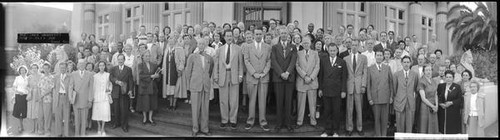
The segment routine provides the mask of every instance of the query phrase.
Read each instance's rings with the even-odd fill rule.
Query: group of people
[[[21,66],[13,85],[16,93],[13,115],[21,121],[19,131],[23,131],[22,120],[27,117],[36,121],[34,129],[40,133],[56,132],[56,136],[68,136],[70,113],[74,116],[75,136],[84,136],[90,120],[98,121],[98,134],[105,134],[104,123],[111,121],[112,128],[120,127],[127,133],[129,112],[143,112],[142,124],[156,125],[152,114],[159,109],[158,103],[161,97],[168,101],[167,110],[176,110],[179,98],[192,105],[192,136],[211,135],[208,125],[210,100],[214,99],[220,108],[220,128],[237,129],[237,116],[241,105],[249,112],[244,128],[248,130],[254,127],[256,119],[256,107],[258,107],[258,125],[265,131],[271,131],[266,116],[267,105],[274,101],[276,108],[275,132],[287,129],[290,133],[303,126],[305,113],[309,112],[309,124],[318,129],[320,117],[326,122],[321,136],[339,136],[343,130],[348,137],[356,130],[363,137],[363,122],[365,114],[370,114],[375,123],[375,136],[387,136],[388,125],[394,122],[398,132],[442,134],[467,133],[474,136],[484,136],[481,125],[484,120],[484,94],[479,92],[480,84],[475,80],[470,52],[464,53],[463,62],[452,62],[444,57],[435,40],[436,36],[426,45],[421,45],[414,36],[396,40],[394,32],[376,31],[373,25],[359,29],[359,34],[355,37],[353,25],[340,26],[337,35],[330,26],[325,32],[321,27],[314,34],[314,24],[310,23],[306,32],[302,33],[297,20],[285,26],[271,18],[268,26],[250,25],[247,29],[242,22],[225,23],[222,27],[205,20],[201,25],[189,26],[177,26],[174,30],[167,26],[161,31],[157,25],[152,32],[146,32],[146,26],[141,26],[138,34],[132,33],[128,39],[121,35],[115,44],[112,40],[96,42],[95,35],[82,34],[82,41],[77,43],[77,60],[68,60],[64,53],[57,56],[65,61],[57,62],[53,73],[50,64],[43,64],[41,74],[38,65],[34,64],[29,67]],[[55,121],[55,130],[49,130],[51,121]],[[78,70],[74,70],[73,61],[77,63]],[[396,117],[392,120],[388,119],[393,113]]]

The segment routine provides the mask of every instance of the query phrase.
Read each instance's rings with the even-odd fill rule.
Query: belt
[[[67,93],[58,93],[61,95],[67,95]]]
[[[147,40],[147,38],[137,38],[140,40]]]
[[[226,68],[226,71],[231,71],[231,68]]]

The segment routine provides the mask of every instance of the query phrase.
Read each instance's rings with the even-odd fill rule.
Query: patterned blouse
[[[52,101],[52,90],[54,87],[55,86],[54,83],[53,78],[54,80],[54,76],[50,74],[47,75],[43,74],[41,78],[40,83],[37,85],[39,86],[41,90],[41,94],[43,97],[42,96],[43,103],[51,103]]]

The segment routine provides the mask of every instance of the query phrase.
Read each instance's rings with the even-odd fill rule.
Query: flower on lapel
[[[342,68],[342,66],[338,65],[338,68]]]

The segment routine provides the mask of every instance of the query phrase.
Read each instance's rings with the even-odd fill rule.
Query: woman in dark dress
[[[153,126],[157,124],[152,120],[153,112],[153,111],[157,109],[158,105],[158,90],[156,82],[153,80],[160,78],[159,74],[155,72],[157,71],[157,65],[154,64],[150,62],[150,53],[149,51],[145,51],[142,55],[142,59],[143,63],[138,64],[140,82],[139,83],[139,96],[137,96],[137,103],[136,110],[143,113],[143,125],[145,125],[147,121],[147,114],[149,111],[149,121]]]
[[[453,71],[447,70],[445,73],[445,83],[439,84],[437,89],[438,95],[439,105],[438,114],[439,132],[443,134],[456,134],[461,133],[462,121],[462,117],[460,110],[462,106],[463,100],[462,91],[461,87],[457,84],[453,83],[454,75]]]

